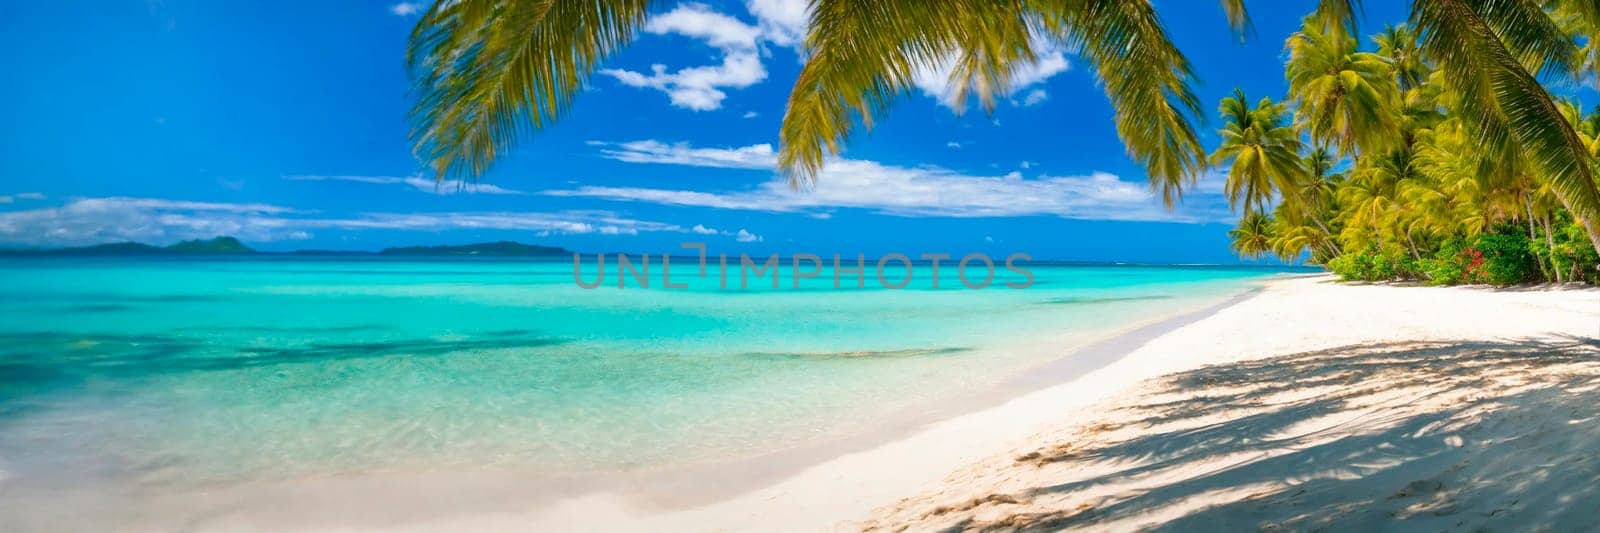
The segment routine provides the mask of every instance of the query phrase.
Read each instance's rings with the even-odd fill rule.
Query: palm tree
[[[1340,163],[1340,159],[1325,147],[1315,147],[1302,156],[1301,160],[1305,175],[1305,179],[1302,184],[1298,196],[1308,211],[1319,213],[1325,212],[1336,188],[1344,179],[1344,174],[1335,170]]]
[[[1241,257],[1258,258],[1275,251],[1272,245],[1274,235],[1272,218],[1264,213],[1249,211],[1239,221],[1235,229],[1229,231],[1232,250]]]
[[[1336,188],[1345,180],[1343,174],[1334,170],[1339,163],[1339,159],[1325,147],[1316,147],[1301,157],[1303,178],[1294,201],[1285,203],[1283,207],[1288,209],[1292,214],[1278,215],[1279,220],[1302,219],[1308,221],[1322,234],[1319,240],[1331,255],[1337,255],[1342,252],[1332,238],[1334,232],[1328,223],[1328,214],[1333,206]]]
[[[1422,85],[1427,78],[1429,69],[1423,60],[1416,33],[1404,24],[1387,26],[1374,39],[1378,47],[1377,54],[1387,59],[1400,91],[1405,92]]]
[[[1291,261],[1299,257],[1308,250],[1312,253],[1311,259],[1316,262],[1324,262],[1340,253],[1330,233],[1320,225],[1314,225],[1301,211],[1289,203],[1280,203],[1271,215],[1273,232],[1270,245],[1275,255],[1286,261]]]
[[[1343,32],[1326,28],[1313,18],[1308,18],[1302,29],[1291,37],[1286,45],[1290,57],[1286,71],[1290,98],[1296,106],[1296,123],[1319,146],[1335,146],[1341,155],[1350,155],[1357,151],[1378,153],[1392,144],[1400,136],[1394,118],[1399,105],[1399,93],[1388,60],[1377,54],[1358,51],[1358,40]]]
[[[1595,6],[1583,0],[1551,0],[1548,4],[1559,27],[1567,33],[1570,40],[1583,43],[1578,52],[1578,74],[1586,82],[1600,88],[1600,77],[1595,76],[1600,70],[1600,41],[1589,37],[1600,34],[1600,17],[1594,16]]]
[[[1513,145],[1538,169],[1542,179],[1547,180],[1557,197],[1579,220],[1596,250],[1600,250],[1600,191],[1596,188],[1592,157],[1537,76],[1572,78],[1577,75],[1577,46],[1539,2],[1487,2],[1463,0],[1415,0],[1410,23],[1422,37],[1421,52],[1433,59],[1458,98],[1452,111],[1460,114],[1470,125],[1479,146]],[[1590,2],[1563,2],[1591,28],[1600,28],[1600,6]]]
[[[1401,182],[1413,178],[1418,170],[1414,164],[1412,151],[1397,147],[1379,156],[1370,156],[1363,159],[1351,178],[1338,191],[1340,203],[1345,206],[1345,226],[1340,238],[1345,249],[1364,249],[1375,243],[1399,243],[1397,228],[1398,218],[1405,209],[1398,199]]]
[[[1271,201],[1274,189],[1286,197],[1299,194],[1302,169],[1299,157],[1300,142],[1294,130],[1285,123],[1283,106],[1263,97],[1252,109],[1242,89],[1236,88],[1232,95],[1222,100],[1218,110],[1227,123],[1221,131],[1222,143],[1210,156],[1210,164],[1218,166],[1227,165],[1229,169],[1225,189],[1230,205],[1236,209],[1242,204],[1245,212],[1262,212]]]
[[[1102,84],[1115,112],[1117,131],[1130,155],[1145,167],[1153,186],[1170,206],[1206,167],[1205,153],[1190,121],[1199,111],[1191,65],[1170,39],[1149,0],[949,0],[811,0],[804,65],[791,95],[780,133],[779,167],[796,186],[812,184],[828,158],[837,154],[858,125],[867,126],[912,85],[912,72],[954,58],[951,86],[969,88],[985,103],[1009,89],[1011,72],[1035,58],[1035,38],[1075,50]],[[413,31],[407,58],[418,100],[412,112],[412,139],[417,155],[442,179],[477,179],[519,140],[559,119],[598,65],[631,41],[656,3],[649,0],[522,1],[512,0],[442,0],[429,8]],[[1600,200],[1589,153],[1537,78],[1543,76],[1573,78],[1579,69],[1577,45],[1543,7],[1551,3],[1587,28],[1600,28],[1600,5],[1588,1],[1413,0],[1409,25],[1421,39],[1419,49],[1445,76],[1480,147],[1510,147],[1526,155],[1600,251]],[[1397,82],[1383,56],[1357,51],[1355,35],[1359,0],[1321,0],[1305,28],[1289,41],[1291,95],[1298,121],[1318,144],[1335,142],[1341,153],[1379,150],[1398,133],[1384,110],[1398,106]],[[1236,33],[1250,27],[1242,0],[1221,0]]]

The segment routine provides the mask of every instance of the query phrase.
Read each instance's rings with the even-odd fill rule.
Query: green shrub
[[[1337,275],[1344,281],[1354,281],[1363,279],[1365,277],[1360,273],[1357,259],[1360,254],[1350,253],[1344,253],[1327,261],[1325,265],[1330,271]]]
[[[1477,238],[1468,253],[1472,260],[1468,268],[1468,277],[1477,282],[1501,286],[1509,285],[1537,279],[1539,270],[1534,257],[1530,251],[1530,243],[1528,237],[1519,233],[1484,234]]]
[[[1427,278],[1425,264],[1428,259],[1417,259],[1408,255],[1404,255],[1399,258],[1395,265],[1395,274],[1397,278],[1410,280],[1423,279]]]
[[[1450,285],[1465,282],[1467,275],[1467,267],[1469,263],[1465,244],[1460,238],[1451,238],[1442,243],[1434,258],[1426,262],[1425,270],[1428,276],[1430,285]]]
[[[1406,258],[1389,256],[1370,250],[1359,252],[1345,253],[1328,261],[1325,267],[1345,281],[1366,281],[1370,282],[1387,281],[1407,277],[1416,268],[1415,263]]]
[[[1569,281],[1584,281],[1591,284],[1600,284],[1600,269],[1595,268],[1600,262],[1600,254],[1596,253],[1583,228],[1575,222],[1563,221],[1565,223],[1558,226],[1554,240],[1556,241],[1551,256],[1555,269],[1559,269],[1564,280]]]
[[[1377,254],[1369,254],[1362,256],[1366,259],[1368,276],[1365,281],[1388,281],[1396,278],[1396,261],[1388,256]]]
[[[1531,242],[1524,234],[1508,232],[1481,235],[1471,240],[1452,238],[1442,243],[1434,258],[1426,262],[1425,269],[1432,285],[1445,285],[1462,283],[1487,284],[1503,286],[1539,279],[1540,273]]]

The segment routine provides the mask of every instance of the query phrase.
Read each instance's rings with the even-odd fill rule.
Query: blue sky
[[[1111,109],[1085,67],[1068,52],[1049,50],[991,116],[973,106],[957,117],[939,83],[926,83],[902,99],[872,132],[857,135],[812,192],[792,192],[770,170],[785,98],[798,69],[796,38],[803,0],[692,3],[663,2],[642,36],[596,75],[564,120],[521,145],[475,187],[435,186],[411,154],[407,140],[408,83],[402,57],[419,5],[393,2],[214,2],[187,0],[18,2],[0,22],[1,67],[12,76],[0,88],[8,117],[0,123],[0,246],[67,245],[126,240],[159,243],[228,233],[262,249],[376,249],[388,246],[510,239],[590,251],[664,252],[687,240],[706,241],[712,252],[908,253],[1027,252],[1040,259],[1232,262],[1225,233],[1232,221],[1215,176],[1208,176],[1177,210],[1163,210],[1115,136]],[[1158,0],[1157,7],[1173,36],[1197,67],[1208,122],[1201,126],[1208,148],[1216,143],[1215,102],[1237,85],[1254,96],[1282,96],[1282,44],[1314,1],[1251,1],[1257,32],[1242,45],[1230,34],[1216,1]],[[1364,34],[1404,18],[1402,2],[1368,2]]]

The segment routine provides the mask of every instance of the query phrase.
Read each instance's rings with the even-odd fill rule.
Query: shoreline
[[[1329,275],[1283,275],[1259,280],[1254,288],[1082,342],[1024,374],[895,419],[869,434],[821,440],[748,458],[649,472],[639,471],[557,477],[505,471],[385,473],[267,483],[174,494],[77,494],[59,501],[14,501],[0,508],[48,503],[65,523],[93,521],[122,530],[362,530],[461,531],[542,529],[599,531],[664,530],[758,530],[807,531],[882,527],[915,522],[927,511],[905,515],[916,503],[939,502],[940,508],[963,504],[966,490],[951,474],[985,464],[1010,476],[1004,465],[1043,437],[1105,417],[1148,382],[1161,377],[1367,342],[1461,340],[1500,342],[1556,333],[1600,337],[1600,290],[1553,287],[1494,290],[1334,283]],[[18,530],[48,529],[45,514],[31,512]],[[106,506],[126,510],[114,516],[85,517]]]
[[[1038,436],[1062,427],[1076,427],[1114,407],[1122,393],[1133,393],[1146,381],[1183,372],[1369,342],[1444,339],[1517,339],[1557,334],[1594,336],[1600,333],[1599,291],[1558,288],[1499,291],[1476,288],[1399,287],[1338,284],[1328,274],[1274,279],[1249,297],[1212,311],[1152,338],[1103,367],[991,407],[931,424],[904,438],[811,467],[779,483],[731,499],[696,508],[642,515],[617,498],[590,494],[550,508],[524,513],[504,513],[408,525],[415,530],[513,529],[519,524],[536,523],[552,529],[620,530],[752,530],[814,531],[882,526],[892,529],[910,522],[922,514],[900,515],[905,521],[880,522],[874,513],[908,497],[938,491],[957,481],[962,467],[990,457],[1008,465],[1016,448],[1028,448]],[[952,525],[929,523],[930,530]],[[964,503],[960,498],[939,503]]]
[[[251,482],[167,493],[143,486],[102,486],[102,490],[28,494],[79,503],[51,503],[60,518],[81,521],[88,515],[105,525],[160,530],[179,524],[203,529],[272,528],[279,529],[384,529],[473,520],[486,516],[542,515],[599,500],[616,510],[605,513],[626,520],[645,519],[719,505],[779,485],[811,469],[850,455],[866,453],[915,436],[933,425],[998,407],[1017,398],[1070,381],[1125,356],[1129,346],[1135,346],[1259,294],[1270,282],[1304,275],[1282,274],[1252,281],[1237,292],[1219,296],[1110,331],[1029,339],[1028,344],[1051,347],[1061,353],[1012,377],[890,415],[869,431],[838,434],[748,457],[640,470],[559,474],[512,471],[403,471]],[[571,527],[592,527],[580,518]],[[96,513],[97,508],[109,508],[112,512]]]
[[[704,490],[707,480],[694,475],[709,472],[750,481],[749,468],[774,468],[779,476],[749,484],[732,496],[684,506],[683,502],[640,501],[638,493],[591,491],[522,513],[497,513],[458,518],[444,518],[424,524],[396,524],[392,526],[427,531],[442,531],[515,528],[517,523],[538,523],[543,527],[597,531],[626,531],[644,528],[672,530],[749,530],[811,531],[836,528],[841,517],[862,516],[876,504],[887,504],[895,491],[889,487],[841,486],[835,481],[863,471],[882,473],[894,470],[894,487],[905,488],[930,481],[927,475],[977,457],[1036,429],[1035,421],[1002,411],[1011,404],[1046,393],[1071,399],[1066,406],[1091,404],[1118,388],[1101,382],[1075,391],[1070,389],[1095,372],[1126,358],[1135,348],[1256,297],[1282,281],[1323,277],[1319,274],[1281,274],[1255,282],[1253,286],[1214,303],[1133,325],[1077,345],[1061,356],[977,393],[923,408],[920,417],[895,417],[894,428],[708,466],[704,472],[678,472],[674,476],[685,490]],[[1000,418],[1007,427],[988,427],[991,436],[997,431],[1008,435],[977,440],[945,438],[952,429],[986,424]],[[951,445],[934,455],[902,453],[902,449],[941,445]],[[795,453],[811,456],[809,463],[773,465],[773,457],[792,462]],[[798,496],[810,500],[806,505],[792,505],[779,502]]]

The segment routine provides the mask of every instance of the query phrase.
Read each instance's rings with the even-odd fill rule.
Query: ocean
[[[659,287],[660,265],[652,265],[652,288],[576,285],[571,260],[486,260],[279,257],[246,259],[24,258],[0,259],[0,486],[86,486],[109,482],[184,487],[395,471],[509,470],[556,474],[647,470],[757,456],[778,449],[871,432],[881,421],[986,390],[1071,354],[1075,346],[1237,296],[1278,271],[1252,268],[1032,264],[1033,286],[1010,289],[1005,269],[988,289],[970,290],[948,275],[935,290],[922,273],[904,290],[883,289],[868,267],[866,288],[833,288],[829,271],[794,288],[786,267],[780,288],[721,289],[714,271],[701,279],[695,265],[673,264],[673,281],[690,284],[679,291]],[[593,280],[593,255],[584,264],[586,280]]]

